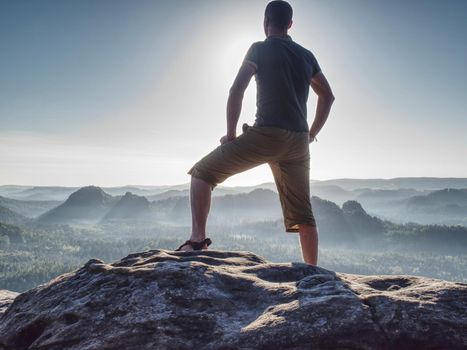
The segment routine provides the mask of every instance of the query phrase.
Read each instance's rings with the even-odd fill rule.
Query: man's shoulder
[[[292,39],[285,41],[280,41],[283,43],[287,43],[287,46],[301,56],[305,56],[307,61],[313,62],[317,60],[314,54],[311,50],[299,43]],[[278,41],[274,41],[265,39],[265,40],[254,41],[250,46],[249,51],[254,52],[258,54],[259,51],[265,51],[269,53],[272,53],[278,49],[277,42]]]
[[[262,45],[266,42],[264,41],[255,41],[249,46],[252,48],[258,48],[262,46],[264,46]]]
[[[293,46],[295,47],[303,52],[308,55],[313,55],[313,54],[310,49],[309,49],[301,44],[295,41],[291,41]]]
[[[293,42],[298,51],[299,50],[303,54],[307,61],[316,66],[317,65],[318,65],[316,56],[315,55],[311,50],[298,43],[294,41],[295,42]]]

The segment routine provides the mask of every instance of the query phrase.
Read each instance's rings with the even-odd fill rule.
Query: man
[[[304,261],[313,265],[317,265],[318,247],[318,231],[311,207],[309,183],[310,156],[309,146],[323,126],[329,114],[334,97],[330,87],[314,55],[308,50],[293,41],[287,33],[292,24],[292,8],[286,1],[276,0],[267,4],[263,23],[266,40],[253,43],[248,51],[230,90],[227,105],[227,134],[220,139],[220,145],[195,164],[187,173],[192,175],[191,180],[190,196],[192,215],[192,237],[175,250],[184,251],[207,249],[211,242],[206,236],[206,224],[211,202],[211,191],[228,177],[267,162],[272,171],[279,195],[286,232],[298,232]],[[245,125],[243,134],[237,137],[236,129],[242,105],[243,94],[254,74],[257,86],[257,108],[255,124],[250,127]],[[318,97],[315,117],[312,126],[308,129],[306,105],[310,85]]]

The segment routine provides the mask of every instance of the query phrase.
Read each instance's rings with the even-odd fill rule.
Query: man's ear
[[[269,21],[267,16],[264,16],[263,27],[265,35],[267,36],[268,32],[268,29]]]
[[[290,29],[292,25],[293,21],[291,19],[288,25],[287,29]]]

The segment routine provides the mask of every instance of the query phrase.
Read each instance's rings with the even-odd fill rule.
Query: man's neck
[[[277,31],[273,29],[269,29],[267,37],[276,36],[286,37],[288,35],[287,31]]]

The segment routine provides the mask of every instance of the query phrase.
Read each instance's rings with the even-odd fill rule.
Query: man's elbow
[[[237,86],[232,86],[229,90],[229,96],[235,97],[239,97],[242,98],[244,94],[244,89],[241,88]]]
[[[325,102],[329,104],[331,104],[335,101],[335,97],[333,93],[331,92],[329,92],[322,94],[317,97]]]

